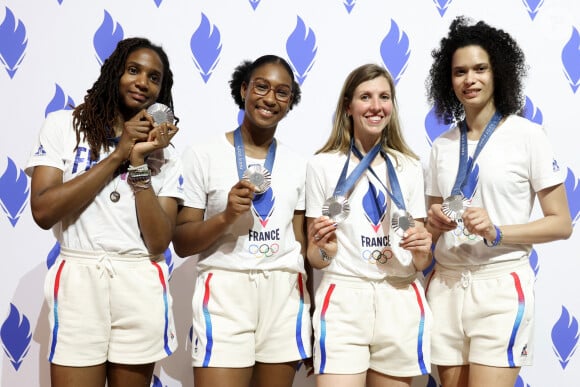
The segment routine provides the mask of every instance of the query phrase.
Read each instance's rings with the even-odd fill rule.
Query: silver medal
[[[391,219],[391,227],[397,234],[401,236],[409,229],[415,226],[415,222],[413,217],[408,211],[404,210],[397,210],[393,215]]]
[[[156,124],[168,123],[173,124],[175,120],[174,115],[170,108],[164,104],[158,103],[154,103],[147,109],[147,113],[152,116],[153,119]]]
[[[443,213],[447,216],[454,221],[460,221],[464,212],[469,205],[468,200],[462,195],[452,195],[444,200],[441,207]]]
[[[249,166],[243,174],[242,179],[248,181],[257,187],[258,190],[257,193],[263,193],[267,191],[270,186],[271,182],[271,175],[269,171],[258,164],[254,164]]]
[[[115,203],[119,201],[120,199],[120,194],[119,192],[115,190],[110,193],[110,200]]]
[[[346,198],[342,196],[332,196],[325,201],[322,207],[322,214],[329,217],[332,220],[337,223],[341,222],[348,217],[350,211],[350,207],[348,202]]]

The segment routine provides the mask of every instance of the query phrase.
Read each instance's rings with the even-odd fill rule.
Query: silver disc
[[[350,210],[350,206],[346,198],[342,196],[332,196],[325,201],[322,207],[322,214],[329,217],[332,220],[337,223],[341,222],[348,217]]]
[[[242,179],[248,181],[257,187],[258,190],[257,193],[263,193],[269,189],[271,182],[271,175],[269,171],[258,164],[254,164],[249,166],[243,174]]]
[[[147,109],[147,113],[152,116],[153,119],[156,124],[169,123],[173,124],[175,120],[174,115],[170,108],[164,104],[158,103],[154,103]]]
[[[415,222],[413,217],[408,211],[404,210],[397,210],[393,215],[391,219],[391,225],[392,229],[400,235],[404,234],[404,232],[411,228],[415,226]]]
[[[110,199],[111,201],[116,203],[117,202],[120,200],[120,193],[115,190],[110,193]]]
[[[466,198],[462,195],[452,195],[444,200],[442,204],[442,212],[452,220],[457,221],[461,219],[463,214],[468,206],[468,202]]]

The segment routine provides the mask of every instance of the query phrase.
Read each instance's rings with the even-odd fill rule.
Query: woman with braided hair
[[[179,129],[173,124],[172,75],[166,53],[145,38],[128,38],[120,42],[101,68],[100,76],[88,91],[83,102],[73,110],[61,110],[48,115],[41,129],[26,170],[31,177],[31,207],[34,220],[43,229],[52,229],[60,245],[60,255],[48,272],[45,283],[45,295],[50,311],[51,340],[49,353],[52,386],[116,387],[122,386],[149,387],[155,362],[170,355],[177,347],[172,312],[172,300],[168,290],[168,269],[163,256],[172,238],[178,206],[182,199],[180,183],[181,165],[168,145]],[[147,111],[155,102],[165,109],[168,122],[157,123]]]

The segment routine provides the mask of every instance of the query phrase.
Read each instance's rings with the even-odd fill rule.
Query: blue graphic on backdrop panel
[[[453,0],[433,0],[438,11],[441,17],[444,15],[452,1]]]
[[[0,178],[0,205],[4,213],[8,218],[14,228],[23,212],[28,202],[29,186],[28,179],[23,170],[18,168],[12,159],[8,158],[8,162],[7,167],[4,173]]]
[[[66,95],[61,87],[57,84],[55,84],[56,88],[55,93],[52,99],[47,106],[45,110],[45,117],[50,113],[55,111],[62,110],[70,110],[74,108],[75,104],[71,97]]]
[[[222,48],[221,38],[219,29],[210,23],[210,22],[206,15],[202,13],[201,16],[201,22],[197,29],[192,35],[190,42],[190,47],[195,66],[206,84],[219,62],[219,58]]]
[[[400,31],[399,27],[395,21],[391,18],[391,26],[389,31],[381,43],[380,50],[381,57],[384,64],[394,79],[396,85],[407,67],[407,66],[410,55],[409,40],[408,36],[404,31]]]
[[[105,9],[104,14],[104,19],[101,25],[94,34],[93,43],[96,53],[96,58],[101,66],[104,62],[112,53],[116,47],[117,43],[124,38],[124,32],[122,27],[119,23],[115,23],[111,15]]]
[[[562,369],[565,369],[574,353],[577,347],[579,336],[578,322],[576,318],[570,315],[569,311],[562,305],[562,312],[560,317],[554,325],[552,329],[551,336],[553,345],[553,349],[561,365]]]
[[[534,20],[540,8],[543,4],[545,0],[522,0],[529,15],[532,20]]]
[[[28,41],[26,34],[26,27],[20,20],[16,20],[15,16],[10,9],[6,7],[6,12],[4,21],[0,25],[0,39],[3,43],[0,46],[0,59],[10,78],[13,78],[24,57]]]
[[[5,320],[0,329],[0,336],[2,343],[3,350],[13,366],[15,370],[18,370],[29,350],[32,336],[31,332],[29,319],[23,314],[22,315],[15,305],[11,303],[9,316]]]
[[[580,180],[576,178],[572,170],[569,167],[567,175],[564,185],[565,184],[570,212],[573,222],[574,227],[580,218]]]
[[[307,75],[310,71],[313,65],[317,51],[316,37],[312,29],[306,26],[303,20],[298,15],[297,19],[297,23],[295,28],[288,38],[286,44],[286,50],[289,58],[290,64],[293,68],[299,84],[302,85]]]
[[[562,60],[564,68],[564,74],[569,83],[572,90],[575,94],[580,84],[580,35],[579,30],[573,27],[573,29],[571,37],[562,50]]]

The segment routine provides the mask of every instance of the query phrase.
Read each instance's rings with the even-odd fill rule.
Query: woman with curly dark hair
[[[87,92],[83,102],[73,110],[63,110],[49,114],[42,127],[26,171],[31,177],[31,210],[36,223],[44,229],[52,228],[60,246],[60,255],[48,272],[45,284],[46,299],[50,309],[51,342],[49,352],[52,386],[75,386],[100,387],[105,386],[150,387],[155,362],[170,355],[177,346],[172,311],[172,300],[168,290],[168,269],[164,255],[173,235],[178,203],[183,199],[180,185],[181,165],[168,145],[178,130],[173,121],[172,76],[167,57],[162,48],[143,38],[130,38],[121,41],[102,67],[99,78]],[[155,103],[156,111],[147,110]]]
[[[236,129],[217,135],[209,141],[188,147],[183,153],[185,201],[179,212],[174,242],[175,252],[182,257],[198,254],[197,277],[193,297],[193,348],[194,386],[199,387],[227,386],[232,387],[292,387],[298,362],[311,357],[311,335],[310,302],[304,258],[306,246],[304,232],[306,160],[275,138],[278,125],[300,100],[301,92],[291,67],[283,58],[275,55],[264,55],[253,61],[244,61],[234,69],[230,83],[231,94],[237,106],[244,111],[243,121]]]
[[[432,53],[434,60],[427,83],[429,99],[442,121],[457,124],[433,142],[426,184],[429,208],[427,227],[434,237],[436,265],[429,280],[427,294],[434,318],[432,346],[432,360],[437,366],[443,386],[513,386],[521,366],[530,364],[533,356],[534,274],[528,262],[532,244],[568,238],[573,230],[564,186],[565,170],[559,167],[543,128],[519,116],[524,98],[522,80],[526,73],[524,54],[510,34],[480,21],[474,24],[464,17],[458,17],[451,24],[448,34]],[[543,211],[543,217],[530,222],[530,216],[536,195]]]

